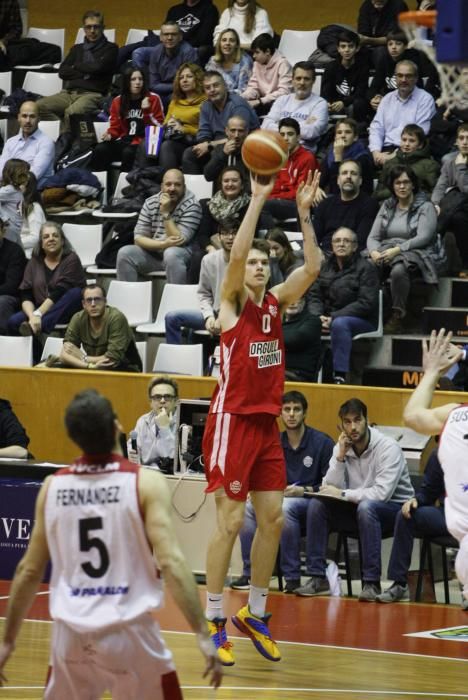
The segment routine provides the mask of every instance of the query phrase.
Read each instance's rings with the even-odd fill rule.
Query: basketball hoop
[[[425,37],[424,29],[430,29],[435,30],[437,15],[437,11],[411,11],[399,14],[399,22],[409,41],[409,46],[424,52],[435,66],[440,78],[441,96],[438,100],[450,109],[454,107],[464,109],[468,108],[468,65],[464,63],[441,62],[437,61],[435,48],[432,42]]]

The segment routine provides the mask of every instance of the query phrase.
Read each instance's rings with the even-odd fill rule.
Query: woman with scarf
[[[438,258],[436,244],[437,217],[434,205],[428,199],[425,193],[420,191],[418,180],[410,166],[396,165],[389,174],[388,185],[394,195],[384,201],[377,215],[367,241],[367,248],[370,259],[377,267],[383,280],[389,278],[392,307],[392,314],[384,329],[386,333],[403,333],[403,320],[407,314],[407,303],[411,286],[414,279],[418,278],[428,285],[436,285],[438,281]]]

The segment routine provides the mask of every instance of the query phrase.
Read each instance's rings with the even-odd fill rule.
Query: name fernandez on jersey
[[[249,346],[249,357],[258,357],[257,366],[259,369],[276,365],[282,365],[282,351],[279,345],[279,340],[277,339],[267,341],[252,341]]]

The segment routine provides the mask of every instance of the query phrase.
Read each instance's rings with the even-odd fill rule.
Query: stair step
[[[452,307],[458,307],[468,309],[468,279],[453,278],[452,281]]]
[[[402,335],[398,336],[392,336],[391,357],[391,365],[394,366],[407,368],[408,365],[418,367],[422,365],[422,339],[427,338],[427,335]],[[452,342],[456,344],[467,344],[467,336],[457,336],[453,335]]]
[[[468,309],[459,308],[425,307],[423,310],[422,320],[423,330],[424,333],[430,333],[433,329],[437,330],[444,328],[451,331],[455,334],[464,337],[468,336]]]

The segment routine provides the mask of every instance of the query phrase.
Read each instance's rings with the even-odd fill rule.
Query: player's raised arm
[[[445,334],[445,329],[441,329],[439,333],[432,331],[429,341],[422,340],[424,374],[417,387],[411,396],[404,410],[403,417],[405,424],[418,432],[425,434],[435,435],[440,433],[450,412],[460,404],[450,403],[440,407],[430,408],[434,391],[441,376],[462,357],[462,351],[454,352],[450,343],[452,336],[451,332]]]
[[[139,494],[144,514],[146,532],[168,587],[177,605],[196,635],[199,647],[205,659],[204,677],[208,677],[209,684],[216,688],[220,685],[222,678],[222,668],[208,633],[206,621],[201,607],[198,590],[192,573],[189,568],[175,536],[171,518],[171,502],[169,489],[165,480],[161,475],[146,469],[141,469],[139,479]]]
[[[318,277],[322,260],[322,253],[317,243],[312,221],[311,211],[319,184],[320,178],[320,173],[317,169],[312,176],[310,170],[306,181],[300,184],[296,196],[296,201],[303,239],[304,264],[295,270],[284,282],[272,289],[282,308],[298,300]]]
[[[245,265],[255,234],[257,223],[264,205],[273,188],[276,175],[268,177],[251,174],[251,199],[243,220],[235,237],[231,250],[229,263],[226,270],[223,283],[221,298],[231,300],[244,290]]]

